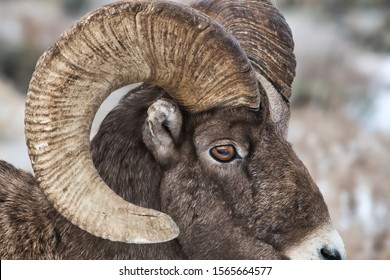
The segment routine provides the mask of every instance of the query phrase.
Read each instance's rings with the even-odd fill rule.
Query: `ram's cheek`
[[[342,256],[340,239],[331,231],[321,231],[321,227],[328,214],[326,206],[306,170],[285,139],[289,114],[288,102],[295,70],[295,61],[291,31],[272,1],[198,1],[193,8],[162,1],[147,0],[143,1],[122,1],[105,6],[87,15],[62,34],[56,42],[41,56],[31,80],[26,105],[26,138],[35,178],[0,161],[0,258],[127,259],[275,259],[312,256],[320,250],[321,256],[328,258]],[[92,143],[88,140],[92,119],[103,100],[115,89],[134,82],[147,82],[127,95],[104,121]],[[223,147],[220,154],[213,153],[213,147]],[[294,240],[287,236],[301,236]],[[231,151],[237,153],[230,159]]]

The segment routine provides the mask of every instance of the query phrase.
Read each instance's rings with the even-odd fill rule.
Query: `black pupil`
[[[236,153],[235,149],[233,146],[229,145],[225,145],[223,146],[217,146],[211,149],[210,151],[210,155],[216,160],[220,162],[229,162],[235,159]]]
[[[220,148],[222,147],[218,148],[217,149],[217,150],[220,155],[225,157],[230,155],[231,151],[231,150],[224,148]]]

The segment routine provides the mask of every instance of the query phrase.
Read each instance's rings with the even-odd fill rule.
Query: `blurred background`
[[[297,153],[307,167],[323,193],[334,223],[345,241],[348,259],[390,259],[390,0],[276,0],[276,4],[285,16],[292,30],[296,46],[295,51],[298,61],[296,78],[293,87],[292,114],[289,132],[289,139]],[[113,1],[95,0],[0,0],[0,158],[10,162],[20,168],[31,170],[24,139],[23,125],[24,103],[29,81],[37,60],[44,50],[53,43],[58,36],[78,18],[92,9]],[[99,120],[115,105],[124,90],[115,93],[103,105],[95,122],[93,130],[98,126]]]

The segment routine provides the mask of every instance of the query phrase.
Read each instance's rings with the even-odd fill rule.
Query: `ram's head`
[[[88,15],[63,34],[59,39],[41,58],[31,81],[26,110],[26,133],[29,150],[37,180],[49,199],[60,213],[73,223],[93,235],[114,241],[133,243],[151,243],[167,241],[177,237],[186,255],[192,258],[218,257],[235,258],[304,258],[337,259],[345,256],[341,239],[331,225],[327,207],[319,190],[285,138],[289,116],[289,100],[295,69],[292,35],[284,19],[273,5],[267,1],[249,1],[201,1],[190,7],[159,1],[141,1],[121,2],[106,6]],[[89,136],[92,120],[101,103],[115,89],[134,82],[144,82],[162,88],[151,103],[140,131],[144,145],[163,171],[159,191],[163,213],[133,205],[116,194],[102,180],[93,164],[89,146]]]

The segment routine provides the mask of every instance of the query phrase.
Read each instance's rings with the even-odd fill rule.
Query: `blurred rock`
[[[27,92],[28,84],[36,63],[39,57],[48,46],[52,44],[62,31],[68,26],[70,22],[65,16],[59,1],[38,0],[34,1],[23,0],[15,1],[3,1],[0,2],[0,17],[1,21],[0,28],[0,44],[1,48],[0,55],[0,74],[1,74],[14,81],[20,91],[25,94]]]
[[[390,55],[374,52],[355,44],[339,32],[338,25],[333,22],[318,22],[311,16],[303,16],[301,12],[289,12],[286,16],[293,32],[295,43],[295,52],[297,59],[297,72],[293,87],[293,94],[292,107],[312,106],[320,110],[342,110],[366,126],[390,134],[390,122],[386,120],[387,113],[383,113],[385,107],[390,104],[385,102],[390,91],[390,78],[389,74]],[[383,121],[388,124],[383,125]]]
[[[5,160],[20,168],[31,170],[31,165],[29,160],[25,143],[24,132],[24,100],[13,85],[2,77],[0,77],[0,150],[0,159]]]
[[[20,132],[23,131],[24,100],[13,85],[8,81],[0,76],[0,136],[0,141],[11,141],[16,138],[20,138],[21,136]]]
[[[385,53],[390,51],[390,1],[384,0],[329,0],[325,1],[313,0],[278,0],[277,3],[280,8],[285,11],[300,11],[315,18],[315,22],[322,22],[326,21],[335,23],[338,29],[337,32],[343,35],[361,48],[364,48]]]
[[[374,134],[361,127],[340,112],[325,112],[316,110],[312,108],[301,108],[293,111],[289,133],[289,137],[294,149],[307,167],[310,173],[320,188],[328,205],[332,219],[344,240],[348,259],[390,259],[390,194],[389,190],[390,174],[390,137]]]

